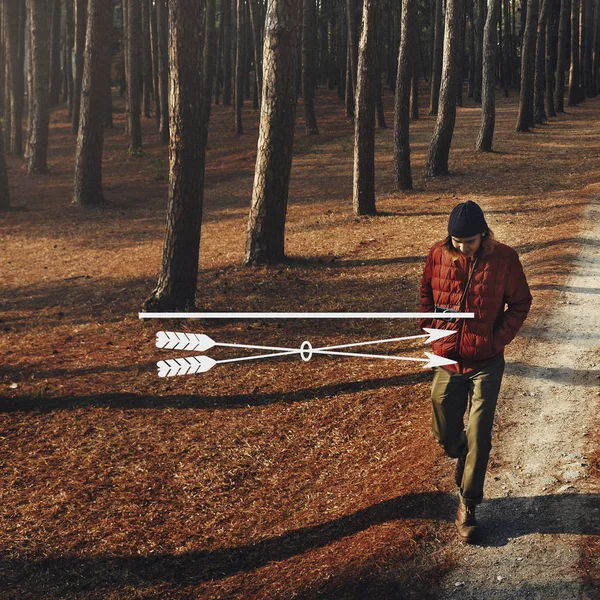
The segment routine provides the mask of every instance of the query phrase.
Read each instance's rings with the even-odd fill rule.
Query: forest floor
[[[484,155],[473,152],[481,111],[468,100],[459,108],[448,177],[425,179],[424,161],[435,119],[426,115],[411,124],[414,192],[394,193],[392,173],[392,96],[384,97],[389,128],[376,132],[378,217],[354,218],[351,199],[353,131],[334,92],[317,92],[318,137],[305,135],[299,106],[286,236],[287,262],[274,267],[241,267],[256,151],[258,113],[247,107],[244,136],[234,134],[232,109],[217,105],[211,117],[198,292],[199,311],[417,311],[419,282],[428,248],[445,234],[448,213],[457,202],[470,199],[480,203],[497,238],[519,251],[534,297],[531,314],[518,339],[507,348],[507,379],[501,395],[482,517],[485,532],[480,548],[462,546],[455,541],[453,463],[445,458],[429,434],[431,372],[405,362],[317,356],[306,362],[294,357],[219,365],[205,374],[158,379],[155,362],[187,354],[155,349],[156,330],[202,332],[222,343],[298,347],[307,339],[314,347],[419,334],[414,320],[294,321],[140,321],[137,314],[156,281],[161,261],[167,187],[167,149],[157,143],[153,120],[144,120],[145,149],[141,157],[127,154],[121,102],[105,141],[104,184],[108,207],[86,211],[71,203],[75,141],[64,109],[52,114],[48,176],[27,178],[20,159],[7,157],[14,210],[1,216],[2,266],[0,329],[0,598],[437,598],[514,598],[521,590],[530,597],[597,597],[600,577],[598,526],[588,513],[598,502],[599,451],[597,369],[600,357],[588,350],[598,337],[597,299],[598,199],[600,192],[600,99],[589,100],[526,135],[514,133],[517,99],[499,97],[494,152]],[[407,342],[380,350],[420,358],[427,346]],[[213,348],[209,356],[220,360],[245,354],[232,348]],[[564,573],[549,570],[560,546]],[[533,561],[520,546],[529,542],[538,549]],[[507,575],[512,555],[523,576]],[[587,323],[593,338],[582,336]]]

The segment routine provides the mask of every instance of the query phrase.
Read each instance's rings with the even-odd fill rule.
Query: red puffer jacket
[[[458,319],[456,323],[437,319],[421,319],[421,327],[457,330],[457,334],[448,336],[433,343],[433,351],[437,354],[458,361],[457,365],[450,365],[447,369],[458,372],[467,372],[478,368],[480,363],[501,355],[505,346],[513,340],[528,314],[532,299],[523,269],[516,252],[508,246],[495,241],[485,254],[481,246],[469,286],[463,311],[475,313],[474,319]],[[454,258],[444,248],[444,242],[439,242],[432,247],[428,256],[421,284],[421,312],[434,312],[435,306],[459,310],[460,301],[475,260],[462,257]]]

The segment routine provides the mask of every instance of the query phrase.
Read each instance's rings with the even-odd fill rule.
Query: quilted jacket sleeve
[[[504,298],[504,302],[507,307],[496,326],[493,343],[494,347],[499,350],[511,342],[514,338],[524,322],[527,316],[531,306],[532,298],[526,278],[520,261],[516,253],[511,261],[511,265],[507,275]]]
[[[421,281],[420,296],[420,312],[434,312],[434,302],[431,282],[433,271],[433,253],[434,249],[432,248],[429,252]],[[420,327],[431,327],[433,323],[433,319],[420,319]]]

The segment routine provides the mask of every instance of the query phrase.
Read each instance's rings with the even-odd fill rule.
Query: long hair
[[[492,252],[495,244],[495,237],[493,231],[488,227],[486,232],[483,235],[480,248],[478,250],[478,255],[484,256]],[[460,252],[452,245],[452,236],[448,235],[443,242],[443,248],[445,252],[451,256],[456,261],[460,256]]]

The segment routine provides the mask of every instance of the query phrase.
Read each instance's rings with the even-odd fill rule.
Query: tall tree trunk
[[[61,48],[60,44],[61,40],[61,19],[62,15],[61,0],[52,0],[51,3],[52,10],[51,14],[50,43],[50,105],[54,107],[58,105],[60,97],[60,93],[62,77],[61,66]]]
[[[0,121],[0,211],[7,210],[10,208],[10,198],[8,176],[4,147],[4,137],[2,129],[2,124]]]
[[[462,21],[464,0],[447,0],[446,10],[442,78],[440,89],[439,108],[436,123],[428,152],[426,170],[428,177],[448,174],[448,158],[454,129],[456,114],[456,79],[459,67],[460,39],[460,28]]]
[[[466,44],[466,25],[467,27],[466,11],[464,11],[460,29],[460,40],[459,63],[456,86],[456,104],[461,107],[463,106],[464,60]]]
[[[477,104],[481,103],[482,79],[483,47],[483,43],[485,12],[485,0],[474,0],[474,17],[475,49],[474,80],[473,99]]]
[[[259,98],[259,105],[262,92],[262,46],[262,23],[260,6],[257,0],[249,0],[249,8],[253,39],[254,57],[256,81],[256,85]]]
[[[73,93],[72,128],[72,132],[76,134],[78,130],[79,123],[81,96],[81,89],[83,72],[85,40],[86,36],[87,4],[87,0],[74,0],[74,24],[75,28],[74,41],[74,65],[75,67]]]
[[[416,67],[413,29],[415,28],[416,0],[403,0],[402,5],[400,39],[394,110],[394,179],[396,190],[411,190],[413,186],[411,170],[409,133],[409,117],[412,74]]]
[[[580,74],[579,69],[580,65],[579,54],[580,4],[580,0],[572,0],[571,3],[571,61],[569,75],[568,106],[579,104],[580,99]]]
[[[28,6],[31,29],[31,36],[30,41],[32,56],[32,107],[31,128],[29,138],[28,160],[27,169],[29,174],[39,174],[47,172],[47,156],[50,112],[49,101],[49,66],[48,43],[48,7],[46,2],[35,0],[28,0]]]
[[[141,0],[128,0],[128,20],[127,24],[128,42],[128,53],[127,93],[128,115],[128,150],[133,153],[140,152],[142,147],[141,112],[142,63],[142,45]]]
[[[265,27],[263,94],[257,158],[244,261],[246,265],[278,262],[284,259],[284,236],[291,166],[294,124],[297,99],[296,82],[297,51],[301,25],[302,5],[295,0],[272,0],[268,3]]]
[[[545,46],[548,15],[550,4],[550,0],[542,0],[541,10],[538,22],[537,33],[536,58],[536,62],[534,84],[534,123],[539,124],[547,121],[547,116],[545,110],[545,105],[544,94],[546,87],[545,72],[546,44]]]
[[[495,92],[497,51],[496,50],[496,24],[501,0],[488,0],[487,9],[487,16],[484,31],[483,45],[482,98],[482,117],[480,129],[475,148],[477,152],[491,152],[495,125]]]
[[[432,70],[431,81],[429,115],[438,115],[439,98],[442,72],[442,65],[444,45],[444,30],[443,7],[443,0],[435,0],[435,10],[434,33]]]
[[[223,42],[223,103],[226,107],[231,105],[232,89],[232,25],[231,4],[231,0],[221,0],[221,17],[223,20],[224,33]]]
[[[156,287],[144,304],[146,309],[159,311],[172,310],[189,310],[195,307],[204,189],[204,170],[208,122],[207,99],[205,95],[211,93],[203,87],[207,82],[203,55],[202,4],[195,0],[171,0],[169,4],[170,42],[170,79],[171,101],[169,105],[170,120],[169,175],[169,187],[166,230],[161,271]]]
[[[143,88],[143,114],[145,118],[151,118],[151,97],[153,88],[152,67],[152,59],[150,35],[150,0],[141,0],[142,40],[142,60],[143,66],[142,70]]]
[[[528,132],[534,123],[534,88],[535,66],[536,42],[536,36],[538,20],[538,0],[527,0],[527,8],[526,25],[523,40],[521,70],[521,84],[519,109],[516,130],[518,132]]]
[[[244,65],[245,58],[244,54],[243,31],[244,24],[243,13],[244,5],[242,0],[237,0],[236,23],[236,37],[235,80],[234,108],[235,120],[235,126],[237,134],[243,134],[242,112],[244,101],[244,76],[245,72]]]
[[[596,95],[593,73],[593,49],[594,41],[593,14],[594,0],[583,0],[583,14],[585,26],[583,69],[583,79],[585,90],[586,97],[592,97]]]
[[[9,133],[10,142],[7,146],[8,151],[19,156],[23,154],[22,135],[22,121],[24,102],[24,87],[23,48],[24,26],[25,15],[19,0],[8,0],[4,5],[4,18],[8,35],[6,41],[6,61],[11,81],[10,96],[5,99],[6,104],[10,102],[11,126]]]
[[[150,42],[152,57],[152,72],[154,96],[155,115],[156,127],[159,131],[161,117],[160,94],[158,68],[158,35],[157,10],[155,2],[150,4]]]
[[[216,24],[216,0],[206,0],[205,19],[205,29],[203,59],[203,110],[202,123],[207,124],[202,130],[204,136],[203,141],[205,147],[208,136],[208,126],[210,115],[214,83],[216,71],[216,57],[215,53],[217,45]],[[204,161],[200,167],[204,178]],[[206,158],[204,153],[203,160]]]
[[[156,0],[157,18],[158,65],[158,70],[160,101],[160,109],[159,140],[163,143],[169,143],[169,64],[168,25],[167,0]]]
[[[511,49],[511,38],[510,15],[510,0],[503,0],[503,37],[502,42],[503,64],[503,84],[505,96],[508,97],[508,89],[512,86]]]
[[[129,14],[129,0],[121,0],[122,26],[123,65],[124,69],[120,88],[121,98],[125,95],[127,85],[128,85],[127,79],[129,71],[129,67],[128,63],[129,57],[129,52],[128,48],[129,44],[128,30]],[[125,135],[128,135],[128,109],[128,103],[126,98],[125,105]],[[157,0],[157,5],[160,1],[162,0]]]
[[[557,50],[555,42],[557,31],[557,27],[558,23],[555,14],[554,6],[556,6],[556,0],[550,0],[550,4],[548,12],[548,17],[545,34],[546,38],[546,59],[545,63],[546,75],[546,84],[545,103],[546,113],[548,117],[554,117],[556,114],[554,99],[554,90],[555,84],[554,79],[554,75],[556,67]]]
[[[593,82],[594,88],[596,95],[600,91],[598,87],[600,80],[600,3],[595,1],[594,6],[593,43]]]
[[[355,103],[358,48],[355,4],[355,0],[346,0],[346,7],[348,31],[348,66],[350,78],[347,82],[346,88],[347,92],[346,97],[346,116],[351,119],[354,115]]]
[[[104,123],[106,104],[106,89],[110,71],[110,46],[109,42],[112,23],[112,3],[108,3],[104,0],[89,0],[88,11],[88,22],[84,57],[84,69],[82,81],[80,120],[78,131],[75,165],[74,201],[83,206],[93,206],[105,203],[102,182],[102,162],[104,135]]]
[[[72,117],[73,99],[73,70],[72,59],[74,39],[73,10],[73,0],[66,0],[65,5],[64,47],[64,81],[66,97],[63,99],[67,104],[69,117]]]
[[[362,27],[358,55],[355,113],[354,161],[353,176],[353,207],[355,215],[376,215],[375,194],[375,79],[377,55],[377,50],[375,34],[375,25],[376,13],[375,0],[364,0],[362,15]]]
[[[317,33],[316,28],[316,5],[315,0],[303,0],[302,54],[302,91],[306,131],[310,135],[316,135],[319,133],[316,116],[314,102],[315,89],[317,68],[316,63]]]
[[[557,56],[555,99],[555,107],[557,112],[564,112],[565,78],[565,72],[567,67],[568,53],[569,24],[570,4],[570,0],[560,0],[559,30]]]
[[[387,127],[386,123],[383,103],[382,74],[381,70],[382,66],[382,55],[378,51],[376,61],[375,85],[376,101],[376,124],[379,129],[384,129]],[[375,37],[377,40],[377,29]]]

